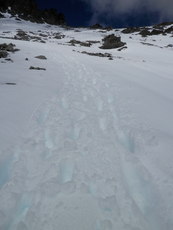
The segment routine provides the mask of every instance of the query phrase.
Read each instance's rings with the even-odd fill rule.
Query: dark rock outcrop
[[[173,24],[173,22],[163,22],[154,26],[161,27],[168,26]]]
[[[113,34],[107,36],[101,41],[103,41],[103,45],[99,48],[104,49],[111,49],[123,47],[126,43],[125,43],[121,41],[121,37],[118,37]]]
[[[111,26],[104,27],[101,25],[97,23],[98,24],[95,24],[91,26],[90,25],[90,29],[96,30],[97,29],[103,30],[110,31],[113,29]]]
[[[6,58],[8,56],[8,52],[6,51],[4,51],[0,50],[0,58]]]
[[[166,31],[165,31],[163,27],[163,29],[159,28],[161,29],[155,29],[155,28],[150,31],[149,29],[145,28],[141,30],[139,34],[143,36],[141,37],[144,37],[156,35],[160,35],[160,34],[164,35]]]
[[[10,43],[11,44],[2,43],[4,44],[0,44],[0,58],[6,58],[9,54],[9,52],[15,53],[14,52],[19,51],[19,49],[16,49],[14,44]]]
[[[153,29],[150,33],[150,35],[157,35],[165,33],[164,32],[164,30],[158,29]]]
[[[165,33],[173,33],[173,26],[170,27],[165,30]]]
[[[29,41],[30,39],[26,32],[25,32],[21,30],[19,31],[18,31],[16,35],[14,37],[15,39],[20,40]]]
[[[129,28],[124,28],[126,29],[122,30],[122,33],[127,34],[138,32],[140,31],[140,28],[134,27],[127,27]]]
[[[11,43],[10,44],[2,43],[4,44],[0,44],[0,50],[3,51],[14,52],[19,50],[15,48],[14,49],[15,45]]]
[[[0,18],[4,18],[3,14],[0,13]]]
[[[49,24],[58,25],[64,25],[65,23],[65,19],[63,14],[59,13],[54,9],[39,10],[35,1],[36,0],[0,0],[0,11],[4,12],[8,10],[14,17],[17,13],[19,17],[20,18],[34,22],[41,23],[45,22]]]
[[[91,26],[90,25],[90,29],[103,29],[103,26],[97,23],[98,24],[95,24]]]
[[[145,28],[141,30],[139,34],[143,37],[149,36],[150,35],[150,31],[146,28]]]

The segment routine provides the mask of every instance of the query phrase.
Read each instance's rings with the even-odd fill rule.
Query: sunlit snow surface
[[[0,31],[0,43],[14,43],[20,51],[10,55],[14,62],[0,63],[0,143],[1,147],[0,158],[0,229],[5,230],[119,230],[173,230],[173,88],[173,49],[165,47],[172,42],[172,36],[153,36],[146,39],[138,35],[131,35],[132,39],[118,31],[107,32],[121,35],[123,41],[127,42],[128,49],[120,52],[116,50],[109,50],[115,60],[104,58],[88,56],[77,51],[102,52],[97,43],[90,47],[69,46],[67,43],[73,38],[80,41],[93,40],[101,41],[105,34],[87,29],[67,30],[55,26],[41,25],[6,18],[1,20]],[[38,33],[50,33],[49,37],[45,43],[7,39],[7,34],[2,33],[10,30],[9,37],[16,34],[16,29]],[[60,40],[56,40],[51,37],[51,32],[62,32],[66,37]],[[29,70],[30,65],[46,68],[46,72]],[[48,60],[40,60],[33,58],[38,55],[45,55]],[[4,82],[15,82],[17,86],[5,85]],[[141,41],[151,43],[158,46],[143,45]]]

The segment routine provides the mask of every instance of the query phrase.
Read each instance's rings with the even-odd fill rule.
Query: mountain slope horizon
[[[0,11],[3,12],[7,11],[13,15],[18,15],[18,18],[25,19],[23,20],[28,20],[32,22],[43,23],[47,23],[53,25],[67,25],[67,23],[65,19],[65,15],[62,13],[56,12],[58,11],[54,8],[42,9],[39,8],[37,3],[36,0],[9,0],[3,1],[5,0],[0,0]],[[98,24],[104,27],[104,25],[98,21],[98,23],[94,23],[93,25]],[[166,21],[161,22],[159,24],[166,23]],[[136,26],[139,27],[144,27],[148,25],[143,25],[145,26]],[[168,24],[170,24],[173,22],[169,21]],[[125,26],[129,28],[133,26]],[[157,25],[158,24],[153,24],[153,25]],[[109,24],[108,26],[105,27],[109,27]]]

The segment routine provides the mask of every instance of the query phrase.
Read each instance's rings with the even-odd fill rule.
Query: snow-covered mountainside
[[[4,14],[4,18],[0,19],[0,82],[0,230],[134,230],[173,230],[173,40],[172,33],[153,35],[143,37],[137,32],[128,34],[122,33],[122,29],[116,30],[94,30],[83,28],[74,29],[33,23],[13,18],[8,14]],[[100,49],[103,44],[102,38],[112,34],[121,37],[122,47],[113,49]],[[165,25],[163,29],[171,29],[171,25]]]

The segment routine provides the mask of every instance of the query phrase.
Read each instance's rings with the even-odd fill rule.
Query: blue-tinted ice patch
[[[10,170],[13,160],[12,156],[8,156],[6,159],[1,162],[0,163],[0,187],[1,189],[3,185],[9,181],[10,177]]]
[[[79,138],[81,129],[79,125],[77,123],[74,128],[74,139],[77,140]]]
[[[98,108],[98,112],[99,110],[101,112],[103,109],[103,101],[100,99],[99,98],[97,102],[98,106],[97,104]]]
[[[10,224],[10,228],[9,226],[8,230],[12,230],[16,229],[17,226],[20,225],[21,221],[23,221],[24,220],[27,213],[31,205],[31,198],[27,195],[29,194],[24,194],[21,199],[19,203],[17,209],[15,214],[14,212],[14,219],[13,217]]]
[[[44,109],[44,112],[40,112],[39,116],[37,118],[37,123],[41,125],[43,123],[47,120],[50,110],[49,112],[49,108],[48,107],[45,111]]]
[[[67,99],[68,98],[64,97],[62,99],[62,106],[64,109],[68,109],[69,108],[69,104]]]
[[[52,149],[54,146],[50,133],[50,130],[45,130],[45,145],[48,149]]]
[[[119,141],[124,148],[128,151],[132,153],[135,151],[135,147],[134,138],[133,140],[132,136],[129,135],[122,131],[123,130],[117,129],[117,136]]]
[[[112,230],[113,228],[113,226],[111,220],[106,219],[104,220],[97,220],[96,223],[96,230]]]
[[[107,127],[107,122],[105,117],[101,117],[100,119],[99,117],[99,125],[101,130],[105,131]]]
[[[134,202],[141,212],[147,222],[149,230],[163,230],[163,221],[161,217],[160,212],[161,207],[158,206],[159,203],[161,203],[159,196],[157,193],[157,191],[152,182],[148,176],[148,174],[145,169],[136,162],[134,161],[125,160],[123,156],[122,158],[122,166],[125,179],[127,185],[127,189]]]
[[[94,196],[98,195],[97,194],[97,185],[92,183],[89,185],[89,192]]]
[[[74,171],[75,165],[73,160],[69,158],[68,158],[66,159],[65,159],[61,161],[59,166],[60,168],[60,182],[62,183],[66,183],[72,181]]]

